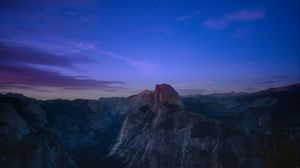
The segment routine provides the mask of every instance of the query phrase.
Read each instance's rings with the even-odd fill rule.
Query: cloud
[[[66,33],[76,33],[81,32],[86,33],[86,27],[91,25],[97,23],[100,18],[97,14],[97,12],[94,8],[95,2],[88,0],[47,0],[43,1],[37,0],[0,0],[0,9],[3,21],[0,24],[0,30],[2,27],[7,28],[10,30],[22,29],[26,29],[30,31],[37,31],[41,33],[61,34]],[[6,21],[7,20],[14,20],[14,22]]]
[[[176,18],[177,21],[181,21],[188,20],[192,19],[192,18],[200,13],[200,11],[196,11],[190,14],[191,15],[180,16]]]
[[[55,54],[37,49],[18,44],[19,45],[13,44],[7,44],[0,42],[0,58],[1,62],[9,63],[14,64],[16,63],[21,64],[30,64],[57,67],[70,68],[74,68],[74,65],[77,64],[88,63],[92,63],[96,61],[94,59],[80,55],[77,55],[73,54],[72,56],[68,55],[63,55]]]
[[[264,10],[258,9],[256,10],[245,10],[229,14],[223,16],[219,18],[213,19],[207,19],[207,20],[203,22],[203,25],[209,28],[214,29],[223,29],[227,27],[232,23],[234,22],[247,21],[254,21],[265,18],[265,14]]]
[[[180,95],[195,95],[204,94],[208,92],[208,90],[202,89],[177,89],[177,91],[178,91]]]
[[[97,62],[92,58],[81,55],[76,54],[68,55],[64,55],[56,54],[42,50],[26,46],[20,44],[16,44],[4,43],[0,41],[0,89],[12,89],[14,88],[35,90],[38,88],[53,87],[66,90],[97,89],[107,91],[113,91],[120,88],[115,86],[115,84],[124,84],[124,82],[118,81],[107,81],[88,79],[84,76],[70,76],[64,75],[59,72],[48,70],[55,67],[74,70],[78,70],[76,67],[77,64],[89,64]]]
[[[235,80],[231,82],[237,85],[242,86],[249,85],[249,84],[257,86],[262,85],[266,85],[278,83],[278,81],[276,81],[273,79],[256,78],[251,78],[253,79],[242,80],[244,81],[240,80]]]
[[[102,55],[107,56],[116,60],[118,60],[122,61],[131,66],[134,67],[141,69],[147,72],[151,72],[156,65],[151,63],[147,63],[142,61],[129,58],[122,55],[117,54],[113,52],[107,51],[105,51],[101,49],[95,45],[90,43],[86,43],[73,41],[70,43],[76,48],[80,50],[84,50],[95,53],[99,55]]]
[[[4,0],[0,1],[0,8],[5,9],[14,9],[18,10],[25,7],[27,8],[37,6],[47,5],[56,6],[76,6],[92,4],[92,1],[90,0],[71,0],[73,1],[67,0],[42,0],[44,1],[37,0],[33,0],[27,1],[29,0],[24,1],[20,0]]]
[[[46,64],[51,62],[54,64],[62,64],[66,67],[73,66],[78,63],[95,63],[101,61],[98,56],[106,56],[116,60],[121,61],[132,67],[137,68],[147,73],[152,73],[156,65],[156,64],[130,58],[123,55],[102,49],[93,43],[88,42],[84,42],[76,40],[67,40],[63,38],[57,37],[50,37],[44,36],[38,40],[29,39],[25,37],[19,35],[15,36],[7,36],[1,37],[2,33],[0,33],[0,52],[10,52],[12,56],[16,54],[20,57],[17,59],[23,59],[23,61],[36,61],[40,63],[45,62]],[[9,59],[13,59],[13,57],[9,56]],[[22,56],[23,52],[26,56]],[[1,56],[0,54],[0,59],[2,59]],[[14,52],[19,52],[18,54]],[[41,57],[41,55],[45,57]],[[10,51],[3,51],[8,50]]]
[[[43,69],[39,68],[35,68],[28,66],[20,64],[12,64],[6,65],[0,62],[0,88],[5,89],[19,88],[24,89],[30,89],[38,87],[52,87],[61,89],[66,90],[73,90],[94,89],[98,89],[106,91],[113,91],[122,87],[113,86],[116,84],[124,84],[124,82],[118,81],[102,81],[98,80],[86,79],[74,76],[69,76],[63,75],[57,72],[50,71]]]
[[[254,87],[250,86],[245,88],[244,87],[243,91],[250,92],[256,91],[256,89]]]
[[[286,77],[288,76],[282,75],[275,75],[271,77],[274,79],[281,80],[288,78]]]
[[[263,82],[258,82],[255,84],[264,85],[273,84],[277,82],[275,81],[261,81]]]

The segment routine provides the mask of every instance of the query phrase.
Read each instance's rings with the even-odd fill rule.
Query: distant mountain
[[[0,167],[28,167],[32,168],[41,167],[144,167],[155,168],[180,167],[184,168],[197,167],[281,167],[294,168],[300,165],[300,84],[270,89],[264,91],[248,94],[222,94],[179,97],[178,93],[169,85],[165,84],[156,85],[154,91],[145,90],[139,94],[130,96],[126,98],[101,98],[97,100],[54,100],[42,101],[26,97],[19,94],[12,94],[0,95]]]

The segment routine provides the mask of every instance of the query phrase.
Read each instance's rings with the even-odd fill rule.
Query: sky
[[[49,99],[60,98],[69,99],[82,98],[95,99],[102,97],[128,96],[139,92],[145,89],[153,90],[155,84],[162,83],[171,84],[181,95],[204,94],[228,92],[252,92],[268,88],[292,84],[300,81],[299,38],[299,0],[230,0],[226,1],[220,0],[201,1],[183,0],[129,0],[119,1],[109,0],[105,1],[81,0],[0,0],[0,93],[14,92],[41,99]]]

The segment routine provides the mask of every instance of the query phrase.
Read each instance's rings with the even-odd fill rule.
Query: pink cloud
[[[64,75],[58,72],[52,71],[42,68],[36,68],[31,66],[23,65],[15,61],[13,65],[12,63],[8,64],[0,63],[0,89],[8,90],[14,88],[34,90],[34,88],[40,87],[42,88],[47,87],[51,87],[66,90],[80,90],[93,89],[107,91],[111,91],[123,88],[115,85],[126,84],[121,81],[113,81],[97,80],[76,76]]]
[[[256,9],[258,10],[245,10],[229,14],[228,14],[216,19],[209,19],[203,22],[203,25],[209,28],[214,29],[223,29],[230,25],[230,24],[234,22],[245,21],[253,21],[257,20],[262,19],[265,17],[265,13],[264,10],[260,10]]]

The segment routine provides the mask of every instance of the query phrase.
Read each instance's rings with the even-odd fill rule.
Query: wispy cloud
[[[94,24],[98,22],[100,18],[96,11],[93,7],[95,6],[95,1],[91,0],[42,0],[44,1],[36,0],[27,0],[23,1],[17,0],[1,0],[0,5],[1,17],[0,28],[7,28],[10,30],[23,29],[27,29],[27,31],[33,31],[45,34],[48,33],[56,34],[71,33],[77,33],[81,31],[84,31],[87,26]],[[15,20],[12,22],[2,20],[3,19]]]
[[[265,17],[265,11],[261,9],[257,9],[255,10],[244,10],[229,14],[222,16],[218,18],[212,19],[207,19],[207,20],[203,22],[203,25],[209,28],[214,29],[223,29],[227,27],[232,23],[234,22],[245,21],[253,21],[257,20],[262,19]]]
[[[2,36],[1,37],[2,33],[0,33],[0,48],[7,44],[14,47],[18,49],[16,51],[12,48],[10,49],[6,48],[5,50],[11,50],[11,52],[18,52],[22,53],[26,53],[26,57],[21,56],[19,59],[23,58],[24,61],[28,60],[37,61],[44,61],[48,63],[52,61],[58,64],[70,64],[70,61],[75,61],[81,63],[94,62],[101,61],[101,56],[105,56],[125,63],[130,66],[138,69],[146,73],[152,73],[157,64],[135,59],[130,58],[121,54],[118,54],[114,52],[105,50],[97,46],[95,43],[76,40],[69,40],[59,37],[51,37],[43,36],[39,40],[29,39],[20,35],[14,36]],[[40,57],[37,55],[45,55],[50,53],[51,57]],[[70,59],[67,61],[61,60],[63,59]]]
[[[248,87],[247,87],[241,90],[247,92],[252,92],[257,90],[254,88],[255,87],[250,86]]]
[[[29,47],[24,45],[18,44],[6,44],[0,41],[0,59],[2,63],[11,64],[16,64],[14,63],[23,64],[38,65],[56,67],[70,68],[73,69],[75,65],[76,64],[80,63],[80,64],[97,62],[96,61],[90,57],[88,57],[80,55],[73,54],[72,56],[68,55],[63,55],[47,52],[42,50]]]
[[[118,60],[122,61],[131,66],[134,67],[141,69],[147,72],[151,72],[156,65],[156,64],[144,62],[139,60],[132,59],[122,55],[117,54],[113,52],[103,50],[95,45],[95,44],[72,41],[71,43],[76,49],[90,51],[88,52],[92,52],[98,55],[107,56],[116,60]]]
[[[114,86],[117,84],[124,84],[124,82],[118,81],[110,81],[89,79],[85,76],[65,75],[60,72],[53,70],[54,67],[65,69],[78,70],[76,66],[78,64],[89,64],[97,62],[95,59],[78,54],[58,54],[44,50],[30,47],[21,44],[0,42],[0,89],[14,89],[12,88],[35,90],[37,88],[53,87],[57,89],[71,90],[92,89],[96,89],[106,91],[113,91],[122,87]]]
[[[275,81],[261,81],[263,82],[258,82],[255,84],[264,85],[273,84],[277,82]]]
[[[277,83],[279,82],[273,79],[274,78],[269,79],[261,78],[252,78],[254,79],[240,80],[235,80],[231,82],[233,83],[240,86],[249,85],[249,84],[257,86],[260,85],[268,85]]]
[[[16,63],[7,65],[2,63],[0,65],[0,89],[10,89],[17,88],[22,89],[27,88],[25,89],[30,89],[38,87],[51,87],[66,90],[74,90],[93,89],[97,89],[107,91],[113,91],[122,87],[113,86],[116,84],[124,84],[124,82],[118,81],[105,81],[88,79],[80,77],[74,76],[69,76],[63,75],[57,72],[46,70],[47,69],[36,68]]]
[[[188,15],[180,16],[175,19],[178,21],[188,20],[192,19],[192,18],[200,13],[200,11],[194,11],[194,12]]]
[[[209,91],[208,90],[202,89],[178,89],[176,90],[180,93],[179,94],[184,96],[187,95],[196,95],[205,94]]]
[[[287,78],[287,76],[283,75],[275,75],[271,77],[274,79],[276,79],[279,80],[277,79],[282,80]]]

